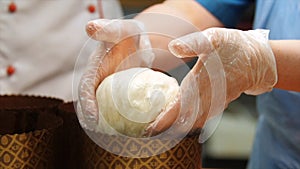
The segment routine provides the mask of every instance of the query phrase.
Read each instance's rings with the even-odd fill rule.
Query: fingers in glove
[[[180,96],[179,93],[175,102],[174,100],[174,106],[171,106],[171,108],[161,113],[160,114],[155,120],[155,121],[150,124],[145,130],[144,136],[154,136],[166,130],[174,123],[178,116],[179,111],[180,113],[181,104],[180,106],[181,102]]]
[[[124,58],[129,55],[128,51],[129,47],[133,53],[136,49],[136,47],[133,38],[128,38],[113,46],[111,50],[107,52],[104,47],[104,43],[100,43],[97,49],[92,54],[89,59],[87,70],[82,77],[80,86],[79,90],[80,102],[81,107],[83,116],[84,117],[83,122],[89,125],[94,124],[94,125],[98,123],[98,107],[96,97],[96,90],[101,82],[105,79],[104,78],[115,72],[118,67]]]
[[[200,32],[196,32],[191,34],[190,34],[171,41],[168,46],[169,49],[171,53],[175,55],[176,57],[183,58],[199,56],[200,58],[205,56],[213,50],[213,48],[211,44],[204,35]]]
[[[129,36],[136,35],[141,33],[144,32],[144,25],[139,22],[135,20],[117,20],[101,19],[97,19],[99,20],[94,20],[89,22],[86,26],[86,31],[89,36],[94,39],[98,41],[103,41],[107,42],[116,43],[125,38]]]
[[[116,45],[119,46],[115,48],[121,49],[123,47],[119,44],[123,41],[126,41],[127,38],[133,40],[132,45],[134,45],[138,48],[144,50],[143,56],[144,54],[143,60],[148,64],[146,65],[151,65],[154,57],[151,51],[151,43],[147,34],[144,27],[143,23],[133,19],[123,20],[115,20],[101,19],[89,21],[86,27],[86,31],[90,37],[98,41],[105,42],[105,48],[109,50]],[[126,54],[132,48],[124,48],[123,51],[113,50],[121,53],[125,51]]]
[[[184,84],[180,86],[182,90],[188,90],[190,86],[195,84],[193,83],[198,83],[198,90],[193,92],[199,92],[199,96],[201,101],[202,101],[199,105],[199,112],[194,126],[192,127],[195,129],[201,128],[204,124],[205,121],[208,117],[208,113],[210,108],[211,90],[211,86],[209,77],[206,69],[204,63],[210,55],[210,54],[214,52],[214,49],[211,44],[206,37],[201,32],[197,32],[182,37],[174,40],[169,43],[169,49],[176,57],[183,58],[193,57],[198,56],[199,58],[197,62],[192,69],[183,80]]]
[[[129,56],[140,48],[144,49],[151,48],[151,44],[147,35],[143,33],[144,31],[143,25],[139,22],[134,20],[114,20],[101,19],[97,20],[91,21],[86,25],[86,31],[89,36],[95,40],[100,41],[100,45],[96,51],[92,54],[88,63],[89,63],[87,70],[83,76],[81,82],[79,93],[83,119],[85,124],[89,125],[92,123],[97,124],[99,119],[98,114],[98,107],[96,99],[96,92],[97,88],[102,81],[108,76],[113,73],[124,69],[132,67],[134,61],[126,58]],[[148,56],[149,59],[144,62],[149,63],[153,62],[150,57]]]
[[[87,71],[85,72],[81,78],[79,88],[79,102],[80,103],[77,105],[81,107],[77,110],[81,110],[81,115],[79,120],[81,124],[91,129],[97,124],[98,120],[98,107],[97,105],[95,93],[96,89],[100,82],[101,78],[101,74],[97,73],[99,72],[99,68],[102,62],[101,63],[102,56],[103,56],[105,52],[103,49],[103,43],[100,43],[96,50],[92,53],[90,57],[88,62]]]

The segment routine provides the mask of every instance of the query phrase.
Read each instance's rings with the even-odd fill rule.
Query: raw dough
[[[150,122],[154,121],[157,116],[164,110],[172,106],[176,99],[179,89],[178,82],[174,78],[157,71],[147,68],[133,68],[115,73],[105,78],[98,88],[97,87],[96,95],[99,111],[99,116],[98,131],[112,135],[116,134],[116,131],[129,136],[138,137],[142,136],[145,128]]]

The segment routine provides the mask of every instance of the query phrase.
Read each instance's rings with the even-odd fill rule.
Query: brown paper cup
[[[201,144],[198,143],[198,135],[189,135],[179,142],[176,146],[169,150],[161,154],[144,158],[134,158],[119,156],[111,153],[103,149],[91,141],[90,139],[86,138],[84,144],[84,166],[89,169],[93,168],[104,169],[165,169],[201,169]],[[123,142],[116,138],[111,145],[113,146],[113,148],[119,149],[123,147],[128,147],[132,153],[136,148],[137,152],[141,148],[145,156],[153,154],[151,151],[154,149],[149,147],[150,144],[140,141],[134,139],[130,139]],[[153,140],[157,148],[167,147],[166,145],[173,141],[172,140],[164,142],[159,140]],[[111,136],[103,135],[103,137],[113,137]]]
[[[174,147],[170,150],[158,155],[145,158],[135,158],[119,156],[109,152],[95,144],[85,133],[79,124],[74,107],[74,103],[66,103],[61,105],[59,109],[64,120],[64,132],[65,137],[63,138],[64,152],[64,168],[100,169],[201,169],[201,155],[202,145],[198,141],[198,134],[191,134],[187,136]],[[142,149],[145,156],[153,154],[153,148],[148,147],[154,145],[158,148],[164,148],[168,144],[175,140],[170,140],[166,142],[159,140],[153,140],[154,144],[150,144],[146,142],[138,141],[136,139],[122,140],[106,135],[102,135],[103,138],[111,137],[110,138],[112,148],[119,149],[128,149],[130,153]]]
[[[57,115],[57,106],[63,102],[58,99],[34,96],[19,96],[15,95],[13,96],[0,96],[0,168],[6,169],[13,168],[39,169],[50,168],[56,168],[57,136],[59,132],[59,129],[62,125],[62,119]]]

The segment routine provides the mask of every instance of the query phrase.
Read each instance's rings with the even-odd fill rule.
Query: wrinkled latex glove
[[[199,113],[194,129],[198,129],[203,127],[205,121],[221,112],[216,107],[222,107],[222,103],[211,108],[211,87],[207,70],[205,69],[208,58],[215,51],[219,56],[223,65],[224,66],[218,69],[224,69],[226,80],[226,97],[224,105],[225,109],[229,103],[239,97],[243,92],[247,94],[256,95],[270,91],[277,82],[277,73],[275,59],[271,48],[268,42],[268,30],[256,30],[244,31],[232,29],[220,28],[210,28],[203,31],[190,34],[174,40],[169,43],[169,49],[176,57],[184,58],[198,56],[199,58],[197,62],[187,76],[182,80],[188,85],[191,77],[197,77],[200,99],[201,97],[201,109],[204,113]],[[155,133],[160,132],[168,128],[172,122],[168,119],[173,119],[177,112],[168,112],[163,116],[158,118],[151,124],[149,126],[147,130],[148,133]],[[209,111],[214,109],[218,111]]]
[[[97,102],[96,97],[96,90],[99,85],[106,77],[115,72],[117,68],[120,69],[120,64],[125,58],[139,49],[147,49],[152,48],[148,37],[144,33],[144,27],[142,23],[132,19],[126,20],[114,20],[100,19],[98,20],[90,21],[85,28],[87,33],[93,40],[99,41],[99,45],[95,51],[92,54],[89,59],[87,68],[80,81],[79,90],[79,98],[77,106],[77,114],[79,121],[83,128],[95,131],[97,126],[101,128],[102,123],[98,123],[103,119],[99,119]],[[151,53],[143,58],[146,65],[147,64],[151,64],[152,60]],[[130,67],[130,62],[126,65]],[[127,66],[123,65],[123,70]]]

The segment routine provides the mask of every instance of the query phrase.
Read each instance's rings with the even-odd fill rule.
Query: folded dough
[[[97,130],[103,133],[113,135],[118,132],[129,136],[136,137],[142,136],[145,128],[150,122],[154,121],[157,116],[166,109],[172,106],[176,99],[176,97],[179,91],[179,86],[176,79],[158,71],[147,68],[133,68],[115,73],[105,78],[98,88],[97,87],[96,95],[99,111],[99,121]]]

